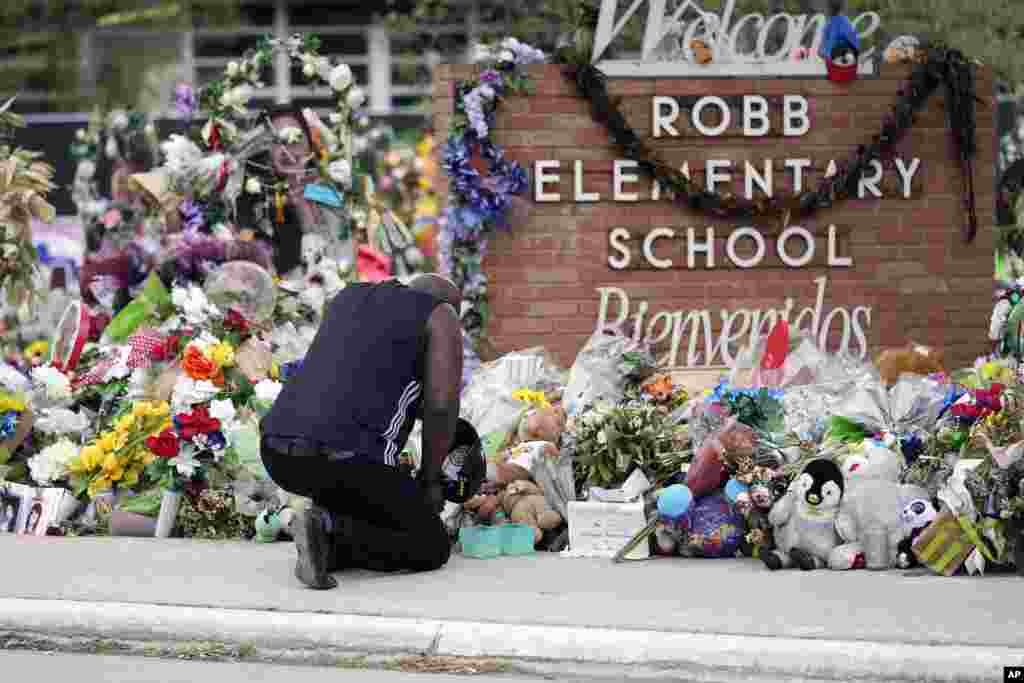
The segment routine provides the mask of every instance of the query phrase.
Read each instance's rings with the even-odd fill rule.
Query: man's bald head
[[[462,298],[461,291],[449,279],[434,273],[418,274],[408,282],[408,286],[412,289],[423,292],[452,305],[457,312],[461,310]]]

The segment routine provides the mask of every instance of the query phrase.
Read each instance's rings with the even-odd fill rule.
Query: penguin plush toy
[[[831,551],[841,542],[834,525],[844,491],[844,478],[840,467],[830,460],[818,459],[808,463],[801,474],[790,485],[785,496],[776,502],[770,510],[768,518],[773,528],[776,549],[764,554],[763,561],[770,570],[777,570],[797,566],[804,570],[820,569],[826,566]]]
[[[843,4],[842,0],[832,0],[829,9],[829,19],[826,25],[819,54],[825,60],[829,80],[838,83],[846,83],[857,79],[860,44],[859,36],[851,21],[841,13]]]

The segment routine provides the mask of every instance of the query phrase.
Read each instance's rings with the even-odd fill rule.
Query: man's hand
[[[443,486],[439,478],[435,477],[421,477],[419,479],[419,483],[426,499],[433,509],[436,514],[440,515],[444,508],[446,503]]]

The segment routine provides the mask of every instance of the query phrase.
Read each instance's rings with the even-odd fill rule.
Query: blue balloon
[[[691,491],[686,485],[680,484],[675,484],[663,489],[657,499],[657,506],[659,514],[662,518],[669,520],[675,520],[680,518],[687,513],[691,505],[693,498]]]
[[[730,479],[726,485],[725,490],[725,495],[731,503],[735,503],[737,500],[740,494],[749,492],[749,487],[746,485],[734,479]]]

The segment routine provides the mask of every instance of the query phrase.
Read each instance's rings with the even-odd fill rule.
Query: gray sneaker
[[[298,557],[295,568],[295,576],[307,587],[318,590],[334,589],[338,584],[336,579],[328,574],[329,568],[329,559],[332,543],[331,535],[328,533],[329,523],[325,517],[330,513],[317,506],[313,506],[297,515],[293,523],[294,538]]]

